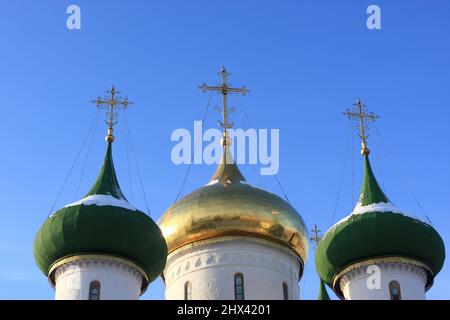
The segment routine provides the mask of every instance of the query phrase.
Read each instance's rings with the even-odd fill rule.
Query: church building
[[[115,109],[128,106],[128,100],[117,97],[114,86],[105,99],[98,98],[95,103],[109,112],[105,159],[97,178],[89,192],[80,200],[66,205],[50,215],[39,230],[34,242],[34,254],[36,263],[55,291],[55,299],[72,300],[125,300],[139,299],[150,283],[160,276],[165,283],[165,297],[169,300],[299,300],[301,289],[299,283],[302,277],[309,251],[309,239],[308,228],[297,210],[287,201],[277,195],[256,187],[246,180],[233,158],[232,143],[228,131],[232,126],[229,117],[228,98],[230,93],[247,94],[247,88],[234,88],[229,85],[227,71],[223,67],[220,72],[221,82],[218,86],[201,85],[200,89],[219,93],[222,98],[220,125],[223,131],[221,160],[209,181],[171,205],[156,224],[147,214],[136,209],[126,198],[120,188],[113,161],[114,123]],[[377,118],[358,100],[354,109],[345,113],[349,118],[358,120],[364,161],[364,177],[359,200],[351,214],[334,225],[320,239],[316,233],[317,248],[315,255],[316,270],[320,278],[319,300],[329,299],[327,287],[333,291],[338,298],[348,300],[374,300],[425,299],[425,294],[444,264],[445,250],[441,237],[430,224],[414,218],[395,207],[381,189],[372,170],[367,145],[367,122]]]

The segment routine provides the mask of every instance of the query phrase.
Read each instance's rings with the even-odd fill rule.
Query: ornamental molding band
[[[125,271],[132,275],[138,281],[142,283],[141,294],[143,294],[148,286],[148,278],[145,271],[132,262],[118,257],[103,255],[97,255],[92,254],[88,255],[78,255],[64,258],[54,263],[50,270],[48,278],[51,285],[54,289],[59,276],[64,273],[73,266],[77,266],[81,268],[88,266],[98,266]]]
[[[427,286],[429,277],[427,273],[431,273],[431,270],[423,264],[411,259],[400,257],[385,257],[387,258],[370,259],[363,262],[357,263],[350,266],[337,275],[334,284],[335,288],[339,287],[340,291],[342,292],[342,288],[350,283],[355,278],[363,274],[367,274],[367,267],[376,265],[380,268],[381,272],[386,271],[404,271],[415,275],[422,280],[425,290],[428,290],[431,285]]]
[[[186,246],[171,253],[168,258],[167,263],[167,269],[164,273],[164,278],[167,288],[179,278],[196,271],[211,268],[227,266],[249,266],[268,269],[272,271],[281,273],[287,277],[299,281],[302,273],[303,265],[299,258],[295,259],[296,255],[292,250],[287,249],[283,246],[260,239],[252,239],[248,237],[221,237]],[[291,266],[285,261],[291,261]],[[270,254],[267,249],[272,249]],[[245,248],[239,246],[245,244]],[[299,269],[299,273],[295,272]]]

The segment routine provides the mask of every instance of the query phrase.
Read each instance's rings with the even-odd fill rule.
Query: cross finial
[[[358,119],[359,123],[357,127],[358,129],[358,135],[362,140],[362,147],[361,154],[365,156],[369,155],[370,151],[367,147],[367,140],[369,136],[367,132],[368,132],[368,127],[367,122],[372,122],[376,121],[379,117],[375,114],[373,112],[369,112],[366,106],[362,103],[361,99],[358,98],[357,102],[352,105],[355,106],[351,109],[346,109],[348,110],[342,114],[346,115],[350,120]]]
[[[227,97],[229,93],[240,93],[245,95],[250,91],[244,86],[241,88],[234,88],[228,86],[228,77],[230,74],[226,70],[224,66],[219,73],[221,80],[221,86],[209,86],[204,82],[199,88],[204,92],[210,91],[214,91],[218,92],[222,94],[222,108],[216,107],[215,108],[216,111],[221,113],[224,121],[218,121],[219,126],[224,129],[222,143],[224,147],[232,143],[228,138],[227,133],[228,129],[232,128],[234,122],[229,122],[228,117],[230,113],[235,111],[235,108],[228,109],[228,99]]]
[[[226,71],[225,67],[222,66],[221,71],[220,70],[219,74],[222,80],[222,84],[227,84],[228,82],[228,77],[230,74]]]
[[[100,96],[95,100],[91,101],[99,108],[106,109],[107,116],[107,120],[104,121],[108,126],[108,133],[105,139],[108,142],[114,142],[113,127],[117,122],[118,113],[117,115],[117,109],[120,108],[126,109],[128,106],[133,104],[127,97],[123,98],[115,95],[120,94],[120,91],[116,91],[116,90],[113,84],[110,90],[105,91],[107,95],[106,94],[102,100]]]
[[[314,236],[309,239],[313,241],[316,243],[316,247],[321,239],[320,232],[321,232],[320,228],[319,230],[316,224],[314,224],[314,229],[311,230],[312,233],[314,233]]]

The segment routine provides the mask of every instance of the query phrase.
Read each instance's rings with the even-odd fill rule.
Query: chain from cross
[[[348,111],[341,113],[346,116],[351,120],[358,120],[359,124],[357,125],[358,131],[358,135],[362,140],[362,146],[361,155],[369,155],[370,151],[367,147],[367,140],[369,136],[368,133],[368,122],[374,122],[380,117],[373,113],[374,112],[369,112],[366,106],[362,102],[359,98],[356,103],[353,104],[354,107],[351,109],[346,109]]]
[[[223,117],[223,121],[218,121],[219,126],[224,129],[224,134],[223,144],[226,145],[227,143],[227,130],[233,127],[233,122],[230,123],[228,118],[229,114],[235,111],[235,107],[228,109],[228,97],[227,97],[229,93],[240,93],[245,95],[250,91],[244,86],[241,88],[233,88],[228,85],[228,78],[229,74],[223,66],[219,73],[221,80],[221,86],[210,86],[205,83],[198,87],[205,93],[208,91],[213,91],[218,92],[222,94],[222,108],[215,107],[215,111],[221,113]]]
[[[116,91],[114,85],[113,85],[110,90],[105,91],[107,95],[102,99],[99,97],[95,100],[91,101],[99,108],[102,109],[107,109],[108,119],[104,121],[108,126],[108,134],[106,137],[106,141],[110,142],[114,141],[113,129],[114,125],[118,122],[117,120],[117,115],[116,110],[121,108],[125,109],[129,106],[133,104],[127,97],[123,98],[115,95],[120,94],[120,91]]]

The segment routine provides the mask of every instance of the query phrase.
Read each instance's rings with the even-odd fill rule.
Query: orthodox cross
[[[367,147],[367,141],[366,141],[369,136],[367,132],[368,132],[368,125],[364,121],[371,122],[375,122],[379,118],[375,113],[369,112],[366,106],[362,102],[359,98],[356,103],[353,104],[354,107],[351,109],[346,109],[348,110],[342,114],[346,115],[350,120],[359,119],[359,124],[357,125],[358,131],[358,135],[362,140],[362,146],[361,155],[369,155],[370,151]]]
[[[314,236],[309,239],[313,241],[316,243],[316,247],[317,246],[319,242],[321,239],[321,238],[320,234],[321,230],[320,231],[315,223],[314,225],[314,229],[311,230],[312,233],[314,233]]]
[[[110,142],[114,142],[113,127],[117,122],[117,116],[118,118],[117,110],[121,108],[126,109],[128,106],[134,104],[126,98],[119,97],[115,95],[120,94],[120,91],[116,91],[114,85],[113,85],[110,90],[105,91],[107,95],[102,99],[99,97],[95,100],[91,101],[99,108],[102,109],[106,109],[107,113],[107,120],[104,121],[108,126],[108,134],[106,137],[106,141]]]
[[[227,129],[231,129],[234,124],[229,122],[228,117],[229,113],[233,112],[235,108],[228,109],[228,98],[227,100],[228,93],[241,93],[245,95],[250,91],[244,86],[241,88],[237,88],[229,87],[228,82],[228,78],[229,74],[223,66],[219,73],[221,80],[221,86],[208,86],[205,82],[199,87],[204,93],[208,91],[213,91],[218,92],[222,94],[222,103],[223,105],[221,109],[217,107],[215,109],[223,115],[223,121],[218,121],[220,127],[224,128],[224,133],[223,146],[227,145]]]

